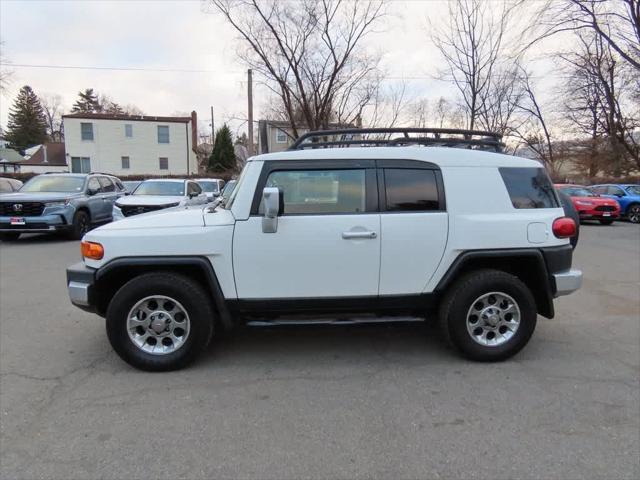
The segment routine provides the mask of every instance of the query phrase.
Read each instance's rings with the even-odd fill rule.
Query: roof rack
[[[484,150],[496,152],[502,152],[505,146],[502,140],[502,135],[494,132],[458,129],[426,128],[350,128],[344,129],[313,131],[303,134],[287,150],[302,150],[312,148],[331,148],[387,146],[421,145]]]

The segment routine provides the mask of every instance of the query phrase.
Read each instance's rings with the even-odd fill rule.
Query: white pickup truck
[[[86,233],[82,243],[83,262],[67,268],[68,290],[73,304],[106,317],[107,336],[116,352],[129,364],[145,370],[170,370],[185,366],[207,346],[214,332],[258,320],[265,324],[313,318],[391,321],[406,316],[437,319],[446,339],[467,358],[486,361],[507,359],[523,348],[533,333],[538,314],[551,319],[554,315],[553,298],[576,290],[581,286],[582,272],[571,268],[572,250],[568,238],[575,234],[576,224],[565,216],[545,169],[536,161],[500,154],[500,137],[484,132],[419,129],[388,130],[383,137],[378,129],[312,133],[301,137],[290,151],[250,157],[227,203],[167,210],[123,219]]]

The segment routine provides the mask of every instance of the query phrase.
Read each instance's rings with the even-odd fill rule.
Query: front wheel
[[[90,227],[90,218],[88,214],[83,210],[79,210],[74,215],[72,223],[71,228],[67,233],[67,237],[72,240],[79,240],[89,231]]]
[[[182,368],[195,359],[200,352],[207,346],[212,336],[214,315],[209,296],[199,284],[184,276],[167,272],[143,274],[131,280],[119,289],[112,299],[107,310],[106,321],[107,334],[112,347],[124,361],[137,368],[149,371],[167,371]]]
[[[635,205],[631,205],[628,209],[627,216],[630,222],[635,223],[640,223],[640,204],[633,204]]]
[[[493,270],[479,270],[465,275],[453,285],[443,299],[440,308],[439,317],[441,329],[448,341],[467,358],[480,361],[497,361],[504,360],[516,354],[527,344],[536,326],[537,310],[534,298],[528,287],[516,277],[503,271]]]

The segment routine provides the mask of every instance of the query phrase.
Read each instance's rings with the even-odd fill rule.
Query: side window
[[[119,179],[112,179],[114,182],[118,191],[124,191],[126,190],[124,186]]]
[[[385,185],[386,211],[426,211],[439,210],[438,188],[434,171],[423,169],[398,169],[388,168],[384,170]]]
[[[593,187],[590,189],[594,192],[592,193],[601,194],[606,194],[607,192],[607,187],[601,186],[596,186],[598,187]]]
[[[88,190],[91,190],[95,192],[100,192],[101,190],[101,186],[97,178],[95,177],[91,177],[88,183]]]
[[[623,196],[625,195],[623,190],[621,188],[614,186],[609,186],[608,189],[608,194],[613,195],[619,196]]]
[[[502,177],[514,208],[519,209],[554,208],[560,207],[552,184],[548,176],[543,168],[530,167],[503,167],[498,170]]]
[[[99,182],[102,188],[102,191],[106,193],[110,193],[115,191],[115,187],[111,180],[107,177],[99,177]]]
[[[197,183],[193,182],[189,182],[188,185],[187,190],[187,194],[189,195],[194,194],[198,195],[203,192],[201,188]]]
[[[283,192],[284,200],[284,214],[323,214],[358,213],[366,211],[366,172],[363,168],[356,170],[313,170],[291,171],[276,171],[271,173],[266,182],[265,187],[277,187]],[[264,209],[261,204],[260,211]]]

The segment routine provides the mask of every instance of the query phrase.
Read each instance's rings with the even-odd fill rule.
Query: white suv
[[[413,316],[438,319],[445,337],[466,357],[486,361],[507,359],[525,346],[535,329],[537,314],[551,319],[554,315],[553,297],[573,292],[581,286],[582,272],[571,269],[572,251],[568,238],[575,233],[576,224],[564,214],[544,168],[536,161],[481,150],[500,150],[499,137],[485,132],[413,129],[385,133],[373,130],[313,132],[302,137],[289,151],[256,156],[248,161],[229,200],[224,204],[195,207],[118,221],[87,233],[82,244],[84,261],[67,269],[69,295],[73,304],[106,317],[107,334],[114,349],[128,363],[144,370],[168,370],[183,367],[205,348],[214,332],[242,323],[284,323],[296,318],[356,318],[362,321]]]

